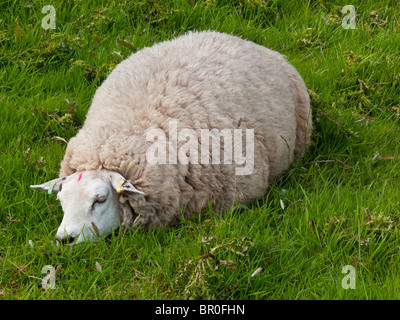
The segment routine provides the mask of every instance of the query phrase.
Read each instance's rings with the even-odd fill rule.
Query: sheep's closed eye
[[[95,200],[95,204],[97,201],[97,203],[101,203],[105,202],[107,197],[105,196],[101,196],[103,197],[99,197]]]
[[[101,197],[97,197],[93,203],[92,208],[94,211],[95,206],[98,204],[104,203],[106,201],[107,197],[108,196],[99,196]]]

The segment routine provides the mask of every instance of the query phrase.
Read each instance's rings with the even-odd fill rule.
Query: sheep
[[[305,83],[294,67],[279,53],[239,37],[213,31],[187,33],[175,39],[159,43],[136,52],[118,65],[96,91],[82,128],[69,142],[59,172],[59,178],[30,187],[56,193],[65,214],[55,236],[60,243],[73,244],[106,236],[118,228],[137,227],[149,228],[172,226],[181,219],[186,219],[211,206],[216,213],[221,213],[238,204],[245,204],[264,195],[270,182],[288,168],[294,159],[302,157],[311,142],[312,122],[310,102]]]

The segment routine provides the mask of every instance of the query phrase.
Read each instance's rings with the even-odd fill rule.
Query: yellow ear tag
[[[56,183],[56,181],[52,181],[49,186],[48,193],[50,196],[53,192],[53,189]]]
[[[121,193],[121,187],[125,182],[125,180],[121,180],[118,185],[117,188],[117,193]]]

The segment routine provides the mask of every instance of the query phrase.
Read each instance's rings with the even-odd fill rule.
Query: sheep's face
[[[122,193],[134,196],[143,196],[143,193],[139,191],[121,175],[115,172],[106,170],[78,172],[66,177],[53,180],[41,185],[31,187],[49,192],[58,191],[57,198],[60,202],[64,212],[64,216],[57,232],[56,237],[58,241],[69,244],[75,244],[87,240],[95,240],[108,234],[119,227],[119,197]]]
[[[111,187],[110,183],[96,172],[89,172],[85,173],[81,173],[77,176],[76,174],[69,178],[63,185],[57,197],[60,202],[64,212],[64,216],[56,236],[58,240],[62,241],[79,243],[84,240],[93,240],[108,234],[113,230],[117,228],[119,224],[118,213],[118,201],[116,193]]]

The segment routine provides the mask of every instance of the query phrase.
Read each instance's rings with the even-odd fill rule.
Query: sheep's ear
[[[127,180],[120,174],[116,172],[112,172],[111,175],[111,182],[112,186],[116,191],[117,193],[130,195],[136,197],[140,197],[144,196],[144,193],[138,190]]]
[[[52,180],[49,181],[39,185],[31,185],[30,187],[34,189],[42,190],[43,191],[48,192],[48,194],[52,194],[55,190],[55,192],[59,192],[61,189],[63,183],[66,179],[64,176],[63,178],[59,178]]]

